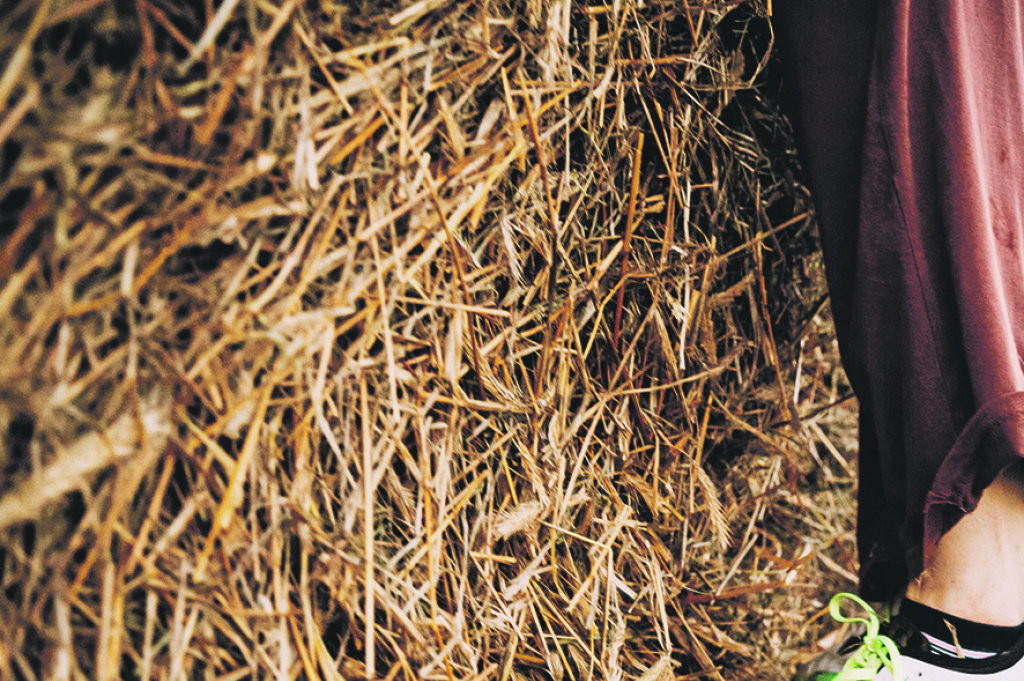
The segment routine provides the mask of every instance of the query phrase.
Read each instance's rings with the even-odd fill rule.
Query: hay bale
[[[790,145],[766,76],[771,35],[761,3],[568,2],[343,2],[19,0],[0,21],[0,427],[6,434],[0,464],[0,676],[16,678],[670,678],[780,678],[806,651],[796,649],[821,591],[852,572],[848,391],[838,367],[806,196],[792,178]]]

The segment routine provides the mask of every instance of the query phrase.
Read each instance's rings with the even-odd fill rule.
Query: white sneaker
[[[920,633],[901,631],[895,638],[903,642],[901,647],[892,636],[880,633],[880,622],[874,610],[861,599],[850,594],[839,594],[830,602],[830,611],[834,618],[842,622],[857,623],[867,627],[859,646],[846,656],[842,668],[837,671],[816,671],[803,678],[809,681],[986,681],[1024,681],[1024,636],[1009,649],[994,656],[981,659],[961,659],[942,656],[929,652],[926,646],[906,645],[914,635],[920,639]],[[842,611],[843,600],[851,600],[863,610],[867,617],[847,616]]]

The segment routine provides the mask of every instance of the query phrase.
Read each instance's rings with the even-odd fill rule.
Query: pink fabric
[[[883,599],[921,571],[936,540],[976,505],[981,493],[1004,468],[1024,453],[1024,158],[1024,0],[828,0],[777,0],[776,22],[805,170],[816,200],[844,362],[862,404],[859,542],[864,595]],[[828,120],[819,113],[838,96],[852,109]],[[834,165],[854,169],[858,182],[837,182]],[[827,73],[853,74],[853,96]],[[834,144],[837,138],[851,139],[846,146]]]

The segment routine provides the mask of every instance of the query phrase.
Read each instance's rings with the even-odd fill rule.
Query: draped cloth
[[[976,505],[983,491],[1005,467],[1024,456],[1024,20],[1024,0],[775,0],[773,25],[782,60],[784,99],[793,123],[803,169],[816,206],[842,362],[861,404],[857,538],[863,596],[880,601],[893,597],[924,569],[937,540]]]

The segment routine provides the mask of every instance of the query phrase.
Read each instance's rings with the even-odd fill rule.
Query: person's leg
[[[832,316],[847,375],[860,401],[860,425],[858,530],[857,543],[864,567],[872,556],[870,569],[862,568],[861,592],[871,600],[887,600],[906,586],[906,570],[893,519],[903,515],[889,503],[882,482],[900,488],[900,467],[884,467],[866,363],[862,360],[865,330],[854,326],[855,303],[859,302],[856,286],[861,234],[861,192],[870,82],[874,59],[880,0],[775,0],[772,23],[783,69],[783,107],[792,124],[804,176],[814,202],[829,288]],[[873,327],[888,328],[887,320],[878,319]]]
[[[895,603],[906,588],[908,596],[889,631],[916,631],[916,639],[899,639],[916,679],[957,679],[988,675],[1018,679],[1024,671],[1024,485],[1019,474],[1024,447],[1024,71],[1024,0],[776,0],[774,24],[784,67],[784,84],[805,176],[815,200],[837,330],[845,368],[861,402],[861,427],[858,550],[862,565],[860,591],[868,599]],[[869,667],[890,666],[872,652],[867,639],[844,664],[854,664],[856,679]]]
[[[939,540],[930,562],[921,576],[908,586],[907,598],[954,616],[980,623],[1004,626],[1014,626],[1024,622],[1024,490],[1024,479],[1020,465],[1014,465],[985,490],[976,509],[966,516]]]
[[[1015,546],[1002,537],[1024,532],[1018,511],[1022,497],[1003,475],[968,520],[962,520],[1004,468],[1024,454],[1024,235],[1024,39],[1024,0],[776,0],[774,24],[784,64],[784,81],[805,174],[815,199],[843,362],[862,405],[858,538],[864,595],[877,601],[894,597],[927,567],[928,574],[910,589],[926,603],[952,604],[959,588],[987,619],[1022,622],[1018,592],[1024,592],[1024,574]],[[1014,584],[988,605],[971,597],[970,585],[994,581]]]

